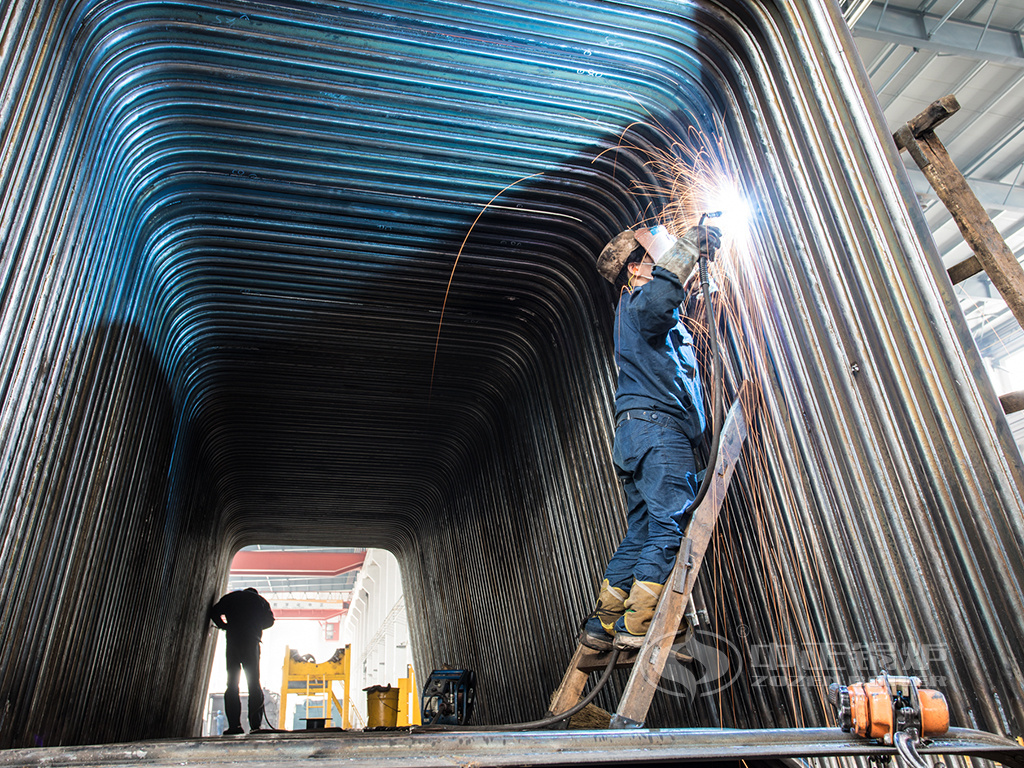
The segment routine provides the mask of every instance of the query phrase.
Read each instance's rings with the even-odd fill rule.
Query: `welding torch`
[[[712,436],[708,455],[711,463],[705,470],[701,484],[689,508],[694,509],[701,503],[711,483],[714,473],[714,464],[717,458],[724,416],[723,405],[723,368],[718,340],[717,327],[710,299],[710,281],[707,262],[715,257],[705,229],[701,231],[705,240],[703,247],[699,248],[699,273],[700,285],[703,295],[710,353],[713,368],[711,379],[711,385],[713,389],[712,404]],[[703,227],[706,220],[720,217],[723,211],[703,212],[700,218],[698,226]]]
[[[719,210],[719,211],[701,213],[698,226],[703,227],[707,219],[712,219],[721,217],[723,215],[723,211]],[[706,253],[712,261],[714,258],[714,253],[711,249],[707,237],[706,231],[703,231],[704,239],[704,247],[700,249],[702,256]]]

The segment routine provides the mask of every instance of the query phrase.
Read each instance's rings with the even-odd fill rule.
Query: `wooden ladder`
[[[633,667],[629,680],[611,722],[611,728],[638,728],[643,726],[654,694],[659,684],[689,601],[742,447],[748,433],[747,419],[743,404],[748,384],[744,383],[726,418],[721,432],[718,451],[711,470],[714,474],[703,500],[694,511],[685,529],[676,561],[660,597],[652,622],[643,644],[637,651],[620,651],[616,667]],[[605,670],[610,659],[612,651],[597,651],[579,643],[563,679],[552,698],[548,714],[553,716],[567,711],[577,704],[591,672]]]

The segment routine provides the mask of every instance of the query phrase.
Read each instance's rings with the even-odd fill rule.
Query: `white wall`
[[[396,558],[386,550],[372,549],[367,551],[364,565],[355,585],[348,613],[343,621],[340,634],[342,642],[352,644],[352,698],[355,711],[352,716],[352,727],[363,727],[366,717],[366,695],[362,689],[374,685],[397,685],[399,679],[407,676],[408,665],[412,664],[408,624],[399,569]]]

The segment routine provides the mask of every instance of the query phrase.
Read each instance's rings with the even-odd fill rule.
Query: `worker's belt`
[[[677,431],[687,434],[686,430],[682,422],[672,415],[654,410],[646,409],[629,409],[618,415],[616,422],[616,429],[625,422],[631,420],[639,420],[658,424],[662,424]]]

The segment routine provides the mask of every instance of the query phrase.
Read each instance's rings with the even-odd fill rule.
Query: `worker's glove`
[[[656,259],[656,264],[675,274],[681,282],[685,282],[697,261],[702,253],[712,259],[721,242],[721,234],[718,228],[711,226],[693,226],[675,242],[668,251]]]
[[[698,255],[698,250],[695,242],[691,242],[684,237],[677,240],[668,251],[663,254],[657,259],[656,264],[674,274],[681,282],[685,282],[697,261]]]
[[[721,232],[719,228],[713,226],[701,225],[692,227],[683,235],[683,239],[692,239],[696,245],[700,255],[706,256],[709,260],[713,260],[716,252],[720,248],[721,242]]]

